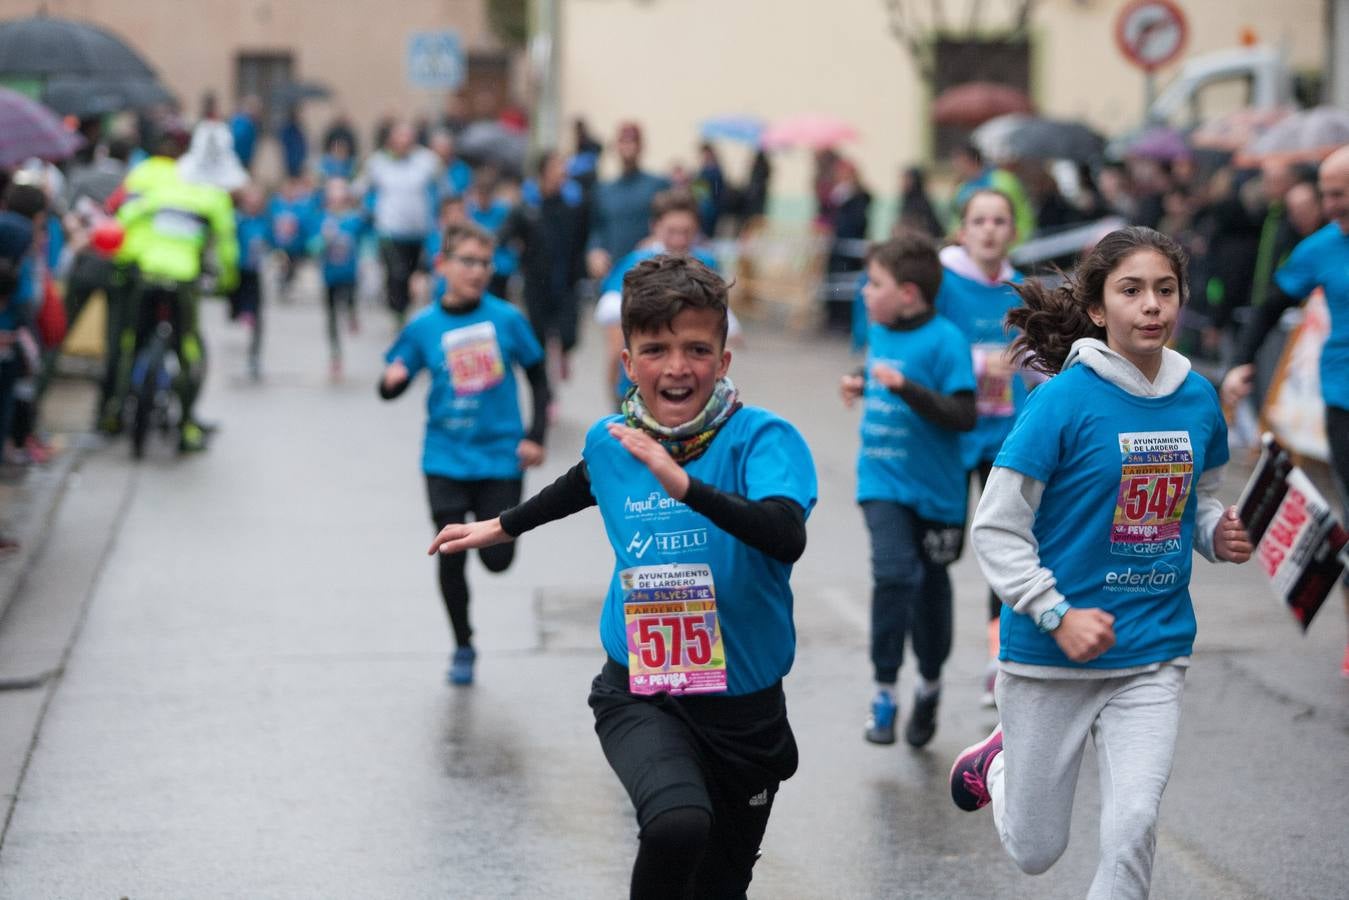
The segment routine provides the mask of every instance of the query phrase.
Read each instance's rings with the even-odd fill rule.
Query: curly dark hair
[[[728,285],[719,275],[697,259],[679,255],[659,255],[640,262],[624,276],[622,285],[621,328],[626,345],[633,332],[653,332],[669,327],[677,315],[686,309],[708,309],[720,313],[721,339],[724,346],[728,329]]]
[[[1188,300],[1187,254],[1173,239],[1150,228],[1131,226],[1107,234],[1061,284],[1051,290],[1034,278],[1013,286],[1025,304],[1007,314],[1007,325],[1022,332],[1013,342],[1013,353],[1030,367],[1049,375],[1058,374],[1075,341],[1086,336],[1105,340],[1106,330],[1092,321],[1088,311],[1104,307],[1104,284],[1109,275],[1123,260],[1139,250],[1154,250],[1167,259],[1177,279],[1181,306]]]

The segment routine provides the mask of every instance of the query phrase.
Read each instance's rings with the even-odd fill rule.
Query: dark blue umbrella
[[[101,116],[128,110],[138,111],[175,101],[174,95],[158,81],[151,78],[121,77],[61,76],[48,79],[42,93],[42,103],[61,114],[80,117]]]
[[[145,78],[154,79],[156,74],[146,61],[123,41],[104,29],[82,22],[40,15],[35,17],[0,23],[0,76],[85,76]]]

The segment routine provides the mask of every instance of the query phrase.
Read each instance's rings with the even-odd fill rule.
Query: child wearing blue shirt
[[[960,460],[960,434],[975,426],[975,383],[968,344],[954,324],[936,315],[932,305],[944,278],[935,246],[927,236],[903,229],[895,238],[873,248],[866,259],[867,282],[863,290],[870,324],[866,369],[842,378],[841,393],[846,406],[863,399],[857,492],[872,544],[871,659],[876,688],[864,737],[877,744],[893,744],[898,707],[895,695],[906,636],[912,644],[920,675],[905,739],[913,747],[924,747],[935,734],[942,671],[952,640],[952,592],[947,567],[959,554],[966,508],[966,472]]]
[[[1034,355],[1030,364],[1053,377],[1034,391],[999,453],[974,519],[972,542],[986,577],[1003,602],[997,696],[1001,723],[988,738],[960,753],[949,775],[953,801],[964,810],[990,805],[1002,844],[1020,868],[1033,875],[1049,869],[1067,846],[1075,789],[1086,741],[1094,741],[1102,785],[1100,860],[1088,897],[1144,897],[1149,894],[1159,806],[1172,766],[1185,675],[1196,631],[1189,591],[1192,552],[1239,563],[1249,558],[1252,546],[1234,506],[1225,510],[1216,493],[1228,455],[1226,426],[1216,393],[1183,356],[1167,348],[1187,293],[1185,253],[1171,239],[1147,228],[1130,227],[1106,235],[1067,282],[1052,292],[1033,281],[1017,287],[1026,305],[1008,317],[1022,332],[1013,349]]]
[[[263,327],[261,317],[262,296],[261,279],[261,266],[272,249],[272,223],[266,212],[266,199],[261,189],[255,185],[249,184],[240,193],[239,207],[236,217],[236,233],[239,250],[239,283],[229,298],[232,319],[243,321],[250,329],[248,364],[251,377],[260,378],[260,353]]]
[[[631,896],[744,897],[778,788],[797,768],[797,749],[786,714],[782,682],[796,650],[789,572],[805,548],[805,520],[817,497],[811,453],[795,427],[764,409],[742,406],[728,374],[726,285],[711,269],[685,256],[658,256],[636,266],[624,281],[622,323],[627,342],[621,361],[636,386],[619,415],[602,418],[587,434],[582,462],[535,497],[493,521],[447,527],[430,550],[457,555],[472,547],[485,548],[592,505],[598,506],[616,560],[599,624],[606,661],[589,697],[604,754],[633,801],[640,829]]]
[[[437,270],[444,282],[444,293],[408,322],[388,352],[379,394],[387,400],[400,395],[419,371],[426,370],[431,381],[422,462],[433,521],[438,529],[465,521],[470,514],[479,522],[496,521],[496,515],[520,502],[523,470],[543,462],[549,390],[543,353],[525,317],[509,303],[487,292],[494,238],[473,224],[463,224],[447,229]],[[439,583],[456,642],[447,679],[455,685],[471,685],[476,657],[468,612],[469,595],[463,553],[439,558]],[[514,371],[516,365],[523,369],[531,387],[533,416],[528,432],[521,421]],[[490,572],[503,572],[513,560],[513,544],[482,548],[479,558]]]
[[[314,249],[319,260],[326,293],[326,330],[330,353],[330,376],[339,379],[343,370],[338,320],[340,311],[346,315],[350,330],[354,333],[359,329],[355,302],[360,243],[368,229],[368,219],[357,206],[348,183],[344,178],[330,178],[325,186],[325,211],[317,230]]]
[[[286,179],[280,192],[272,197],[268,209],[271,225],[271,237],[273,245],[281,256],[282,266],[282,296],[287,298],[298,266],[306,256],[314,227],[317,210],[316,198],[305,177],[299,176]]]
[[[1010,264],[1007,256],[1016,237],[1013,201],[1006,195],[990,188],[976,188],[962,206],[956,244],[943,248],[940,255],[944,271],[941,289],[936,298],[936,312],[957,326],[971,346],[976,385],[977,422],[973,430],[961,435],[961,460],[967,471],[979,478],[980,490],[986,482],[995,457],[1027,395],[1027,383],[1009,356],[1010,335],[1005,324],[1006,314],[1020,306],[1020,299],[1011,285],[1023,278]],[[988,600],[988,660],[982,705],[993,705],[993,681],[997,672],[998,624],[1002,602],[990,589]]]

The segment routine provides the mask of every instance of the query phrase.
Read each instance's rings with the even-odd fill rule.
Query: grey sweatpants
[[[1104,679],[1039,679],[998,672],[995,694],[1003,728],[1003,750],[990,767],[988,780],[995,823],[1005,849],[1024,872],[1039,875],[1055,863],[1067,847],[1075,789],[1087,739],[1091,738],[1097,751],[1101,793],[1100,860],[1088,894],[1089,900],[1146,898],[1149,892],[1160,802],[1172,768],[1185,674],[1185,668],[1167,664],[1158,671]]]

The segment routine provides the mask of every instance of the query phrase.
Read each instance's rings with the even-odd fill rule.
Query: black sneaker
[[[905,730],[905,740],[912,747],[921,748],[931,741],[936,732],[936,716],[941,692],[935,692],[925,697],[915,694],[913,709]]]

